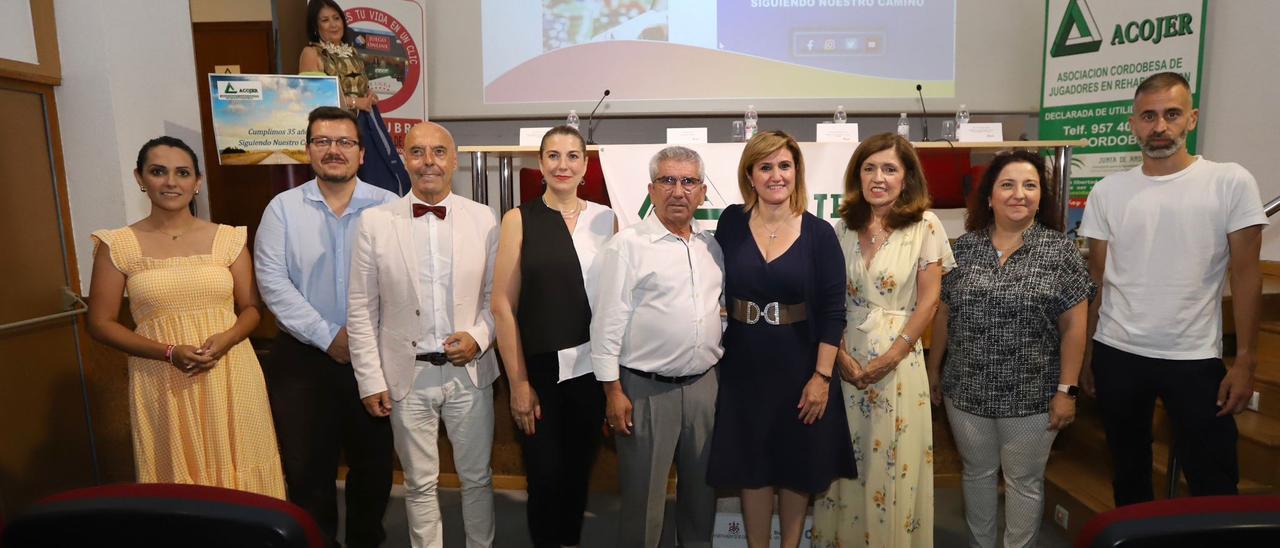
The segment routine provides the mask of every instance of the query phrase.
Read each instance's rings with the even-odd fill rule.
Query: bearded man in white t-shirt
[[[1152,418],[1156,396],[1160,397],[1174,429],[1175,448],[1193,496],[1237,494],[1238,475],[1235,415],[1243,411],[1253,392],[1261,281],[1259,262],[1262,229],[1267,223],[1254,177],[1239,164],[1214,162],[1188,153],[1185,141],[1198,122],[1188,82],[1177,73],[1159,73],[1144,80],[1136,90],[1130,125],[1144,155],[1141,166],[1103,178],[1091,191],[1079,233],[1089,239],[1089,270],[1103,292],[1090,306],[1091,360],[1081,376],[1084,390],[1097,396],[1112,457],[1114,494],[1116,506],[1152,500]],[[1221,294],[1229,267],[1237,350],[1232,368],[1223,367]]]

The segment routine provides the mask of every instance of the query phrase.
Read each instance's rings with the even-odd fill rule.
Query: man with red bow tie
[[[426,121],[414,127],[405,139],[406,166],[412,180],[412,192],[399,200],[368,210],[361,217],[352,257],[347,329],[349,333],[351,358],[364,407],[374,417],[390,416],[396,446],[405,474],[407,511],[413,547],[444,545],[437,491],[439,459],[437,442],[439,423],[443,420],[454,449],[454,461],[462,486],[463,519],[468,547],[493,546],[495,531],[490,460],[494,430],[492,383],[499,373],[493,351],[493,319],[489,305],[498,234],[495,214],[488,207],[451,193],[451,181],[457,166],[456,145],[446,128]]]

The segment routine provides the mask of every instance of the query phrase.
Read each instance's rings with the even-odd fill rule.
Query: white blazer
[[[431,312],[419,310],[419,290],[418,262],[413,239],[412,199],[410,195],[395,201],[365,210],[361,215],[351,262],[347,328],[351,358],[361,398],[389,390],[392,400],[401,401],[412,387],[415,375],[415,355],[426,350],[415,347],[421,327],[419,315]],[[472,381],[478,389],[487,387],[500,375],[493,348],[494,321],[490,308],[494,265],[499,234],[496,216],[488,206],[454,195],[448,214],[453,221],[452,251],[453,330],[468,332],[480,346],[476,359],[465,366]]]

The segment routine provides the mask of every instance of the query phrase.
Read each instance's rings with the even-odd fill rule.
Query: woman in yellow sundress
[[[836,480],[826,494],[815,501],[813,546],[927,547],[933,545],[933,450],[929,384],[919,338],[931,321],[939,300],[942,274],[956,264],[940,221],[928,209],[930,202],[923,174],[913,146],[901,136],[886,133],[870,137],[856,149],[846,171],[844,200],[836,230],[847,263],[847,328],[836,361],[845,384],[845,406],[859,478]]]
[[[284,499],[285,489],[263,376],[255,353],[246,338],[260,319],[245,228],[213,224],[193,216],[189,205],[200,189],[201,179],[196,155],[183,141],[170,137],[160,137],[147,142],[140,150],[134,174],[139,188],[152,201],[151,215],[130,226],[93,232],[95,252],[88,316],[88,331],[97,340],[128,354],[129,398],[136,476],[139,483],[189,483],[238,489]],[[136,330],[129,330],[116,319],[126,289]]]

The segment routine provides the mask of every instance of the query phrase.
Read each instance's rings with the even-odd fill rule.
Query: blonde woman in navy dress
[[[719,366],[719,388],[707,481],[715,488],[739,490],[749,547],[768,547],[775,494],[779,502],[782,547],[798,546],[811,496],[826,490],[834,479],[856,477],[852,446],[843,410],[840,382],[832,382],[835,357],[844,327],[844,261],[832,225],[805,211],[806,199],[803,158],[798,143],[784,132],[776,131],[760,133],[746,144],[738,169],[739,185],[745,204],[728,206],[718,221],[716,238],[724,252],[726,305],[730,319],[723,340],[725,352]]]

